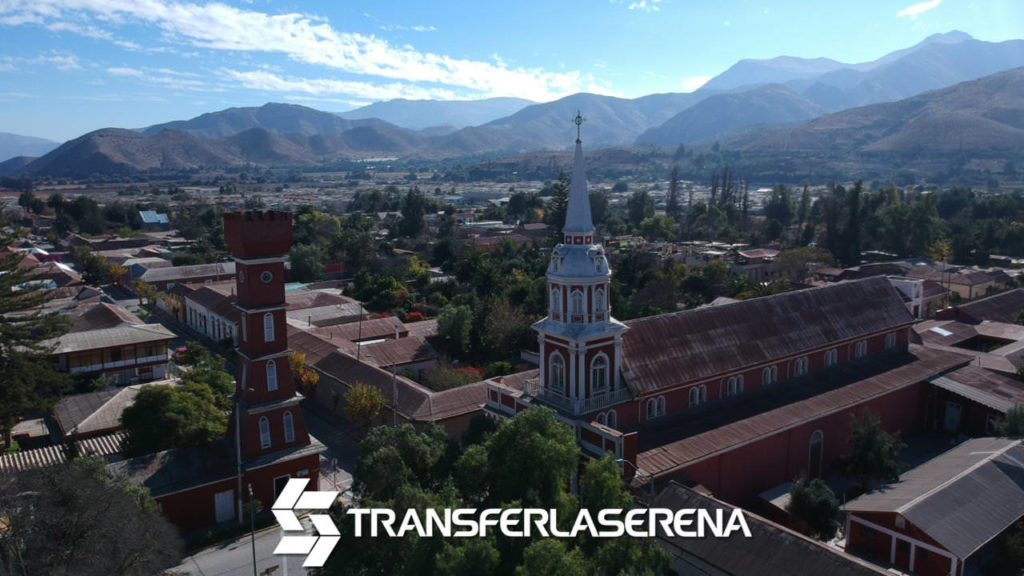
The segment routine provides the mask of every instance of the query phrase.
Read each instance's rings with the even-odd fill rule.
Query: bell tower
[[[540,399],[563,411],[575,415],[589,414],[624,400],[626,392],[619,373],[621,362],[621,337],[628,327],[611,317],[609,301],[611,272],[602,246],[596,242],[587,186],[580,131],[584,119],[578,112],[574,119],[577,129],[573,170],[561,242],[552,251],[547,273],[548,315],[533,325],[540,345]]]
[[[311,444],[302,415],[289,363],[284,282],[285,263],[292,241],[292,214],[284,212],[267,212],[224,213],[224,235],[236,263],[236,289],[240,328],[235,396],[238,420],[236,424],[242,454],[247,461],[283,450]]]

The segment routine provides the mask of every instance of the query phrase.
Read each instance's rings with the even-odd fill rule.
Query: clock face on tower
[[[273,278],[273,273],[268,270],[261,272],[260,279],[263,283],[268,283],[272,282]]]

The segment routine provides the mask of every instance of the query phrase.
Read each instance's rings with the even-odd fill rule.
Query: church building
[[[884,428],[909,434],[929,427],[929,380],[968,364],[969,357],[937,352],[910,343],[913,319],[897,290],[882,276],[700,309],[682,311],[621,322],[614,318],[608,299],[611,272],[591,218],[581,139],[578,135],[562,243],[553,249],[547,273],[548,315],[534,325],[540,349],[539,369],[488,380],[485,410],[494,417],[508,417],[536,403],[554,408],[561,420],[573,427],[584,453],[598,457],[610,451],[623,462],[625,474],[643,487],[675,480],[704,486],[718,497],[742,506],[758,501],[758,494],[793,480],[798,474],[827,475],[832,461],[846,452],[852,419],[868,412],[880,415]]]

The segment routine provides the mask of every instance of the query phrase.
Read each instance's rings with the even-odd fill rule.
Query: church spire
[[[567,236],[581,235],[592,236],[594,228],[592,220],[580,135],[580,128],[584,120],[579,111],[573,121],[577,127],[578,132],[575,147],[574,164],[567,204],[566,215],[566,221],[562,231]]]

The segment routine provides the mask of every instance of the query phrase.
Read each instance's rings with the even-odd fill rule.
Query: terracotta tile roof
[[[929,379],[968,362],[968,357],[912,346],[910,352],[898,356],[880,355],[861,362],[844,365],[834,370],[820,372],[801,382],[790,382],[778,387],[751,393],[744,403],[728,404],[700,419],[688,414],[680,415],[679,425],[650,433],[640,434],[642,452],[638,455],[637,466],[655,475],[671,473],[709,457],[812,420],[840,411],[847,410],[868,400]]]
[[[1024,447],[1019,439],[997,438],[978,438],[970,440],[903,474],[899,482],[880,487],[848,503],[844,508],[851,512],[897,512],[946,549],[963,560],[1024,516]]]
[[[914,321],[898,292],[884,276],[796,291],[729,304],[637,319],[626,322],[630,329],[623,335],[623,372],[627,384],[634,394],[641,394],[735,370],[871,334],[909,325]]]
[[[714,567],[711,573],[738,576],[754,574],[761,576],[825,575],[830,576],[875,576],[889,574],[883,569],[825,544],[806,538],[798,533],[744,510],[744,516],[751,533],[751,539],[738,532],[721,539],[710,537],[699,538],[665,537],[659,534],[659,539],[670,547],[671,552],[688,564],[702,564]],[[734,507],[726,503],[672,482],[655,498],[653,506],[678,510],[685,509],[724,510],[726,518]]]

